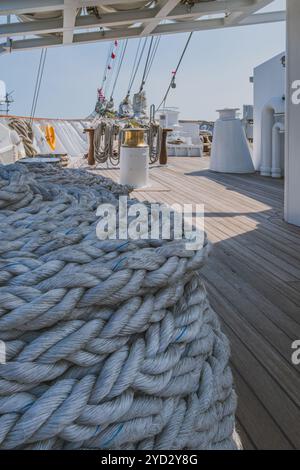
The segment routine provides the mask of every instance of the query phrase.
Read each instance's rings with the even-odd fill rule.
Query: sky
[[[216,110],[225,107],[241,108],[245,104],[251,104],[253,100],[253,86],[249,81],[254,67],[285,50],[285,23],[278,23],[196,32],[193,36],[176,79],[177,87],[170,92],[167,105],[179,107],[181,119],[195,119],[216,120]],[[100,86],[107,57],[109,42],[49,48],[35,116],[50,118],[84,118],[93,111],[96,99],[96,90]],[[0,80],[5,80],[8,92],[14,90],[13,96],[15,101],[11,108],[11,114],[30,115],[36,77],[41,50],[33,50],[0,55]],[[188,33],[163,36],[145,88],[149,106],[152,102],[157,106],[161,101],[185,44]],[[129,42],[114,96],[116,105],[125,96],[128,84],[138,40],[133,38]],[[273,11],[285,8],[285,0],[275,0],[268,10]],[[136,92],[140,84],[142,70],[140,70],[132,91]]]

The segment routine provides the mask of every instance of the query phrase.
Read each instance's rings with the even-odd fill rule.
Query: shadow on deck
[[[239,402],[237,417],[237,426],[246,449],[285,449],[300,448],[300,367],[292,364],[292,342],[300,338],[300,229],[282,221],[283,203],[283,181],[264,178],[257,175],[232,175],[209,172],[207,158],[172,158],[168,167],[163,168],[155,167],[151,169],[151,179],[170,191],[158,192],[137,191],[133,195],[140,200],[171,203],[203,203],[205,207],[205,228],[214,247],[212,256],[201,272],[209,294],[210,302],[222,321],[224,331],[230,340],[232,351],[232,365]],[[117,171],[103,173],[115,179],[119,176]]]

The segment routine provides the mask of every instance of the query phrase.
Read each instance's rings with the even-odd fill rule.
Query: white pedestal
[[[300,30],[299,26],[300,22],[300,0],[287,0],[287,65],[286,102],[286,119],[285,162],[285,220],[290,223],[300,226],[300,131],[300,82]]]
[[[120,153],[120,184],[126,184],[131,185],[136,188],[146,187],[149,183],[149,170],[148,172],[149,164],[149,146],[141,147],[128,147],[122,146]]]
[[[225,109],[223,110],[219,110],[220,115],[219,119],[215,123],[211,156],[210,163],[210,168],[212,171],[228,173],[250,173],[254,172],[254,168],[244,130],[241,123],[240,119],[236,118],[236,113],[237,109]]]

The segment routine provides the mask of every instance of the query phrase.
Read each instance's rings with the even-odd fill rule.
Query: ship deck
[[[245,449],[285,449],[300,448],[300,367],[291,364],[292,342],[300,338],[300,228],[286,224],[283,220],[283,181],[254,175],[235,175],[211,173],[208,169],[210,159],[206,158],[170,158],[167,167],[152,167],[150,171],[152,186],[145,190],[136,190],[133,195],[139,199],[158,202],[205,203],[205,228],[214,247],[212,255],[202,272],[208,291],[211,304],[221,319],[224,331],[230,339],[232,354],[231,363],[239,402],[237,416],[237,426]],[[102,168],[94,171],[118,181],[119,170]]]

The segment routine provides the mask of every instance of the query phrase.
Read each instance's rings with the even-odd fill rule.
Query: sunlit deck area
[[[237,423],[244,447],[248,449],[291,449],[300,447],[299,425],[300,421],[300,368],[291,363],[291,343],[300,337],[300,229],[283,222],[283,181],[252,175],[234,175],[213,173],[208,170],[209,158],[170,158],[167,167],[153,167],[150,171],[152,185],[147,191],[138,190],[133,193],[137,199],[170,203],[205,203],[205,227],[210,240],[214,245],[213,252],[202,274],[208,290],[211,304],[221,319],[224,331],[230,339],[232,351],[232,365],[239,402],[237,417]],[[96,169],[96,172],[118,181],[119,169]]]

